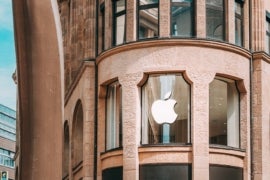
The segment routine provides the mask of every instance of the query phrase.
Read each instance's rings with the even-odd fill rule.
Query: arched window
[[[63,158],[63,178],[66,177],[69,173],[69,156],[70,150],[69,141],[70,143],[69,136],[69,126],[67,120],[64,125],[64,143]]]
[[[108,85],[107,91],[106,102],[106,150],[117,148],[122,146],[122,99],[121,86],[118,81]]]
[[[72,144],[72,166],[75,167],[82,162],[83,158],[83,110],[81,101],[79,100],[76,105],[74,113],[73,121],[73,125],[72,130],[73,128],[72,141],[73,141]]]
[[[190,143],[190,86],[185,80],[181,74],[172,74],[160,75],[156,74],[154,75],[149,75],[148,79],[142,88],[142,144],[155,144],[178,143]]]
[[[210,83],[209,90],[209,138],[210,144],[216,144],[234,147],[239,148],[239,141],[240,137],[239,130],[240,126],[239,119],[239,105],[240,107],[239,98],[239,93],[235,81],[225,78],[217,77]]]

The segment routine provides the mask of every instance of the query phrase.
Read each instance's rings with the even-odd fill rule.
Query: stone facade
[[[56,29],[60,27],[55,10],[51,10],[51,1],[38,2],[32,0],[24,5],[15,1],[15,27],[27,27],[21,29],[17,28],[18,77],[20,117],[21,124],[20,155],[20,179],[37,179],[47,172],[51,179],[92,180],[105,180],[108,172],[121,172],[117,178],[127,180],[143,180],[143,167],[150,165],[189,165],[191,170],[189,178],[195,180],[215,179],[211,176],[212,166],[238,169],[242,180],[270,180],[270,140],[270,94],[270,56],[266,52],[266,11],[270,11],[270,4],[268,0],[252,0],[242,2],[242,29],[243,46],[235,46],[236,32],[234,1],[224,1],[224,41],[207,37],[206,19],[209,0],[198,0],[194,3],[193,18],[194,34],[190,37],[174,37],[172,32],[171,1],[159,0],[158,21],[152,20],[143,24],[158,22],[158,37],[140,40],[138,26],[139,14],[138,2],[134,0],[126,0],[125,9],[125,30],[123,43],[115,47],[112,42],[117,30],[116,19],[120,15],[112,12],[114,1],[107,0],[58,0],[62,33],[62,39],[56,34],[54,25],[46,27],[49,31],[42,30],[44,20],[32,15],[23,20],[20,15],[29,13],[35,15],[40,15],[38,10],[48,10],[50,15],[44,19],[56,22]],[[190,143],[173,144],[142,144],[142,89],[150,74],[174,74],[181,74],[191,87],[190,98]],[[209,143],[210,94],[209,89],[211,83],[217,76],[235,82],[239,96],[239,147]],[[111,149],[107,149],[108,133],[108,86],[117,80],[121,87],[121,103],[114,104],[115,107],[121,104],[121,146]],[[54,152],[56,168],[51,169],[51,162],[47,162],[41,150],[42,144],[47,149],[46,154]],[[36,46],[39,39],[36,34],[49,33],[48,39],[41,35],[43,42]],[[50,52],[50,60],[55,59],[56,65],[51,61],[44,63],[46,59],[46,52]],[[51,143],[46,135],[53,133],[57,138]],[[39,112],[43,115],[48,114],[50,118],[38,118]],[[47,46],[50,42],[54,42],[54,51]],[[24,36],[29,28],[35,34]],[[25,155],[28,146],[32,147],[29,156]],[[46,79],[45,86],[38,78]],[[28,113],[33,110],[38,110],[33,115]],[[34,57],[42,57],[38,61],[34,61]],[[49,109],[43,103],[53,105]],[[37,165],[37,169],[27,168]],[[40,97],[38,92],[46,93]],[[63,52],[64,62],[60,56]],[[30,165],[24,166],[30,160]],[[61,141],[62,145],[55,145]],[[32,48],[24,51],[26,47]],[[23,81],[29,77],[29,81]],[[44,174],[41,168],[45,168]],[[63,156],[58,155],[62,152]]]

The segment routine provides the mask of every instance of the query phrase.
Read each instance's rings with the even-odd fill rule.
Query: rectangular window
[[[176,179],[183,180],[191,180],[192,178],[192,168],[191,164],[148,164],[146,165],[140,165],[140,170],[139,168],[140,174],[140,180],[172,180]]]
[[[238,167],[227,166],[211,165],[210,165],[209,169],[210,173],[209,174],[209,179],[212,180],[243,180],[243,169]]]
[[[100,6],[101,20],[101,49],[102,51],[105,50],[105,5],[103,2]]]
[[[235,44],[241,46],[243,46],[243,5],[242,1],[236,1],[235,4]]]
[[[212,39],[223,40],[224,42],[225,38],[225,23],[224,16],[225,18],[224,11],[225,13],[224,6],[224,1],[222,0],[206,0],[206,27],[207,37]]]
[[[171,3],[171,35],[174,36],[179,36],[190,37],[194,36],[194,15],[193,0],[181,0],[183,1],[176,0],[172,0]]]
[[[122,102],[121,88],[120,83],[116,82],[111,84],[108,87],[106,101],[106,150],[117,148],[122,146],[122,114],[121,110]]]
[[[109,168],[102,171],[102,180],[122,180],[123,178],[123,167],[112,167],[114,168]]]
[[[138,39],[153,38],[158,36],[159,32],[159,0],[138,0],[138,6],[139,4],[138,12],[139,10],[138,15],[139,19],[138,20]]]
[[[124,0],[114,0],[113,3],[113,45],[119,45],[124,43],[125,41],[126,30],[125,26],[126,22],[126,1]]]
[[[266,53],[270,54],[270,13],[268,12],[266,12],[266,36],[265,43],[266,41],[265,48]]]

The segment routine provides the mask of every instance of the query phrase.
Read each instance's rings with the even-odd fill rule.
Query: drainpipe
[[[254,180],[254,166],[253,161],[254,163],[253,145],[253,123],[253,105],[252,107],[253,101],[253,76],[252,78],[253,72],[253,54],[252,41],[253,43],[252,36],[253,38],[252,31],[252,0],[249,0],[249,47],[251,55],[250,60],[250,164],[251,176],[251,180]]]
[[[94,117],[94,158],[93,179],[96,180],[97,180],[97,163],[98,153],[97,148],[98,138],[97,140],[98,132],[98,67],[95,61],[95,97],[94,102],[95,100]],[[96,20],[95,35],[96,33],[95,40],[95,59],[97,58],[98,54],[98,34],[99,23],[98,18],[99,20],[99,0],[96,0]]]

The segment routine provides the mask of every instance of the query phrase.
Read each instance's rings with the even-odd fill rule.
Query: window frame
[[[236,38],[235,39],[235,44],[242,47],[244,46],[244,28],[245,30],[244,25],[244,0],[235,0],[235,5],[236,3],[240,5],[241,9],[241,15],[236,13],[236,11],[234,11],[235,13],[234,12],[235,18],[235,37],[236,37],[236,23],[236,19],[239,19],[241,22],[241,40],[240,44],[237,44],[236,39]]]
[[[226,23],[227,19],[226,15],[227,7],[226,7],[227,5],[225,1],[226,0],[222,0],[223,4],[222,10],[223,14],[223,22],[222,26],[223,25],[222,29],[223,33],[222,35],[222,39],[212,37],[207,35],[207,26],[208,28],[207,23],[208,25],[207,20],[207,10],[209,5],[207,4],[207,0],[205,0],[205,12],[206,10],[205,14],[206,22],[205,26],[206,34],[206,38],[211,40],[222,41],[227,41],[227,25]],[[216,11],[220,9],[221,8],[209,8],[215,10],[216,10]],[[210,5],[210,7],[215,7],[212,5]]]
[[[141,132],[140,145],[143,146],[172,146],[170,145],[177,146],[188,146],[192,144],[192,109],[191,111],[192,103],[192,93],[191,95],[192,90],[192,86],[185,78],[183,73],[181,72],[177,72],[175,73],[158,73],[148,74],[143,84],[141,85],[140,90],[141,98],[140,96],[141,102],[141,128],[140,126]],[[142,124],[144,123],[143,114],[143,102],[144,104],[143,97],[143,88],[146,84],[148,80],[151,75],[160,76],[173,75],[178,76],[176,75],[181,75],[183,79],[187,84],[189,87],[189,98],[188,96],[189,101],[188,116],[189,118],[187,124],[189,126],[187,130],[187,142],[177,142],[161,143],[163,142],[155,143],[143,143],[143,131]],[[162,123],[161,125],[163,125]]]
[[[215,76],[215,78],[210,82],[211,83],[215,80],[224,81],[222,82],[228,83],[228,81],[234,81],[235,87],[238,94],[238,113],[238,145],[239,143],[238,147],[233,146],[229,146],[228,143],[228,130],[227,133],[227,141],[226,145],[222,144],[212,143],[210,141],[210,84],[209,85],[209,122],[208,128],[209,126],[209,145],[215,147],[221,147],[237,149],[241,149],[241,91],[240,91],[236,80],[227,78],[225,77],[219,76]],[[226,123],[227,125],[228,119],[228,118],[227,118]],[[227,107],[226,112],[228,109]]]
[[[178,3],[179,4],[178,7],[180,7],[180,4],[184,4],[188,2],[173,2],[173,0],[170,0],[170,36],[174,38],[183,37],[188,37],[186,38],[195,37],[196,35],[196,23],[195,25],[196,19],[196,5],[195,7],[196,2],[193,2],[197,0],[192,0],[192,2],[190,6],[192,8],[191,13],[192,17],[191,18],[191,36],[183,35],[173,35],[173,26],[172,21],[173,23],[172,12],[172,8],[174,5],[175,3],[175,7]]]
[[[123,125],[122,108],[122,88],[120,83],[118,82],[120,81],[114,81],[107,85],[107,87],[105,99],[105,151],[109,151],[117,149],[121,149],[123,146]],[[109,86],[113,85],[114,84],[118,84],[120,93],[119,110],[119,131],[117,134],[115,130],[115,135],[119,134],[118,138],[119,144],[117,147],[107,147],[108,139],[107,140],[108,132],[108,100],[108,96]],[[114,101],[116,101],[116,97],[115,96]],[[115,121],[115,119],[113,120]],[[117,122],[113,122],[115,123]]]
[[[158,2],[157,3],[153,3],[144,5],[140,5],[140,0],[138,0],[136,1],[137,5],[137,31],[136,29],[137,35],[137,41],[141,41],[149,39],[154,39],[159,37],[160,36],[159,32],[160,34],[160,9],[159,4],[160,6],[160,0],[158,0]],[[157,35],[152,37],[146,38],[148,37],[144,38],[140,38],[139,32],[140,28],[139,29],[140,25],[140,11],[143,10],[151,9],[153,8],[157,8],[158,10],[158,25],[157,23],[158,30]]]
[[[124,10],[122,10],[118,12],[117,11],[117,1],[120,1],[118,0],[112,0],[112,46],[117,46],[123,44],[125,44],[126,40],[126,24],[127,20],[126,15],[126,9],[127,5],[126,0],[124,0],[125,4],[125,6]],[[117,44],[117,19],[122,16],[124,16],[125,20],[124,21],[124,34],[123,43],[121,43]]]
[[[269,42],[268,47],[268,48],[267,50],[265,46],[265,49],[266,53],[270,54],[270,12],[266,11],[266,25],[268,25],[268,29],[267,27],[265,28],[266,32],[266,38],[268,38],[268,44]]]

